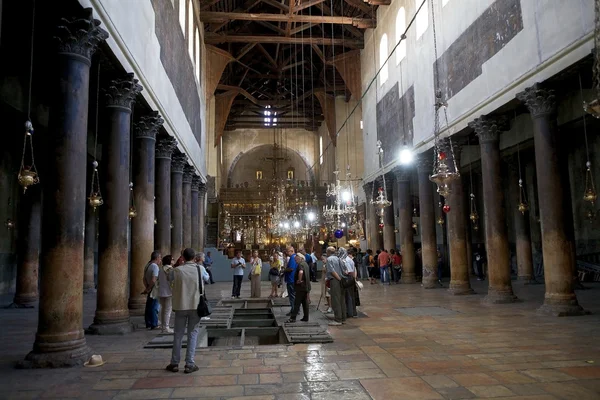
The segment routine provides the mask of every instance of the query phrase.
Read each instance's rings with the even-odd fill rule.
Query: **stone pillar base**
[[[99,323],[96,321],[86,330],[86,334],[97,335],[122,335],[133,332],[133,326],[131,322],[127,319],[126,321],[119,321],[112,323]]]
[[[448,292],[453,295],[470,295],[475,294],[475,292],[470,286],[469,282],[461,282],[451,281],[449,285]]]
[[[566,316],[579,316],[591,314],[591,312],[584,310],[578,303],[577,298],[567,299],[550,299],[546,298],[544,304],[537,310],[537,314],[542,315],[559,317]]]
[[[415,274],[413,273],[402,273],[400,282],[404,284],[412,284],[417,283]]]
[[[30,352],[25,359],[17,364],[17,368],[25,369],[34,368],[58,368],[82,366],[92,355],[92,350],[86,344],[85,338],[66,343],[60,343],[60,347],[66,347],[75,346],[66,350],[54,351],[50,348],[46,353],[37,349]],[[35,345],[40,348],[41,345]]]
[[[425,289],[432,289],[441,287],[437,278],[432,280],[423,280],[422,283],[422,287]]]
[[[490,288],[486,297],[482,301],[482,303],[491,304],[503,304],[512,303],[520,300],[513,294],[512,290],[502,291],[495,290]]]
[[[34,306],[38,299],[38,298],[37,294],[20,294],[15,296],[13,300],[13,304],[18,305],[16,306],[32,307]]]
[[[144,315],[145,311],[146,301],[146,297],[144,296],[140,298],[130,298],[128,304],[129,312],[130,316],[139,316]]]

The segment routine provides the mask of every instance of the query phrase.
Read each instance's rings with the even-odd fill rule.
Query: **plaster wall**
[[[593,43],[592,37],[594,8],[592,0],[522,0],[518,3],[522,18],[522,28],[490,58],[481,65],[481,73],[448,100],[447,110],[449,126],[443,130],[442,135],[451,135],[466,127],[469,122],[483,114],[489,113],[515,98],[516,94],[531,85],[549,78],[590,53]],[[406,9],[406,22],[410,21],[414,15],[420,0],[394,0],[390,6],[379,6],[377,13],[378,27],[365,33],[365,47],[361,54],[363,91],[368,91],[363,102],[364,139],[365,153],[374,155],[377,133],[376,104],[397,83],[401,89],[398,96],[403,96],[410,86],[414,86],[415,108],[413,145],[418,153],[432,146],[434,127],[434,57],[431,0],[427,1],[429,26],[420,38],[416,37],[415,24],[407,32],[406,55],[398,65],[393,53],[388,62],[388,78],[384,83],[379,79],[369,86],[380,65],[379,46],[382,35],[388,35],[388,55],[396,44],[395,21],[400,6]],[[484,14],[489,7],[505,0],[450,0],[443,5],[440,0],[433,0],[437,37],[438,59],[458,40],[464,32]],[[377,169],[377,158],[365,158],[365,178],[371,181]],[[465,57],[478,50],[466,47]],[[395,165],[394,161],[385,166],[387,170]],[[442,69],[451,67],[445,64]]]
[[[156,35],[156,15],[151,1],[95,0],[78,0],[83,7],[90,7],[94,9],[94,16],[102,22],[102,27],[109,32],[108,44],[126,71],[133,72],[144,89],[141,94],[153,109],[158,111],[165,120],[164,129],[177,139],[179,149],[188,155],[190,161],[205,182],[207,171],[205,156],[207,131],[206,104],[204,93],[205,72],[206,68],[202,68],[200,81],[189,82],[198,92],[200,103],[201,133],[194,134],[174,87],[161,61],[161,47]],[[204,45],[201,44],[201,62],[204,63]],[[172,1],[167,1],[171,8],[177,5]],[[182,29],[176,23],[171,29]],[[203,26],[199,25],[199,30],[203,36]],[[187,52],[180,57],[190,57]]]
[[[277,143],[284,148],[292,149],[298,153],[308,167],[312,166],[318,159],[319,143],[318,135],[314,132],[309,131],[302,129],[285,129],[281,131],[277,131],[272,129],[240,129],[233,131],[225,131],[222,137],[222,162],[220,166],[221,174],[220,187],[226,186],[229,172],[232,165],[237,160],[241,159],[244,154],[259,146],[268,145],[273,145],[275,137],[277,139]],[[273,166],[269,163],[265,167],[265,171]],[[319,175],[315,173],[315,177]]]

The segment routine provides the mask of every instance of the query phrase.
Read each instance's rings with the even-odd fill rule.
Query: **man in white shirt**
[[[141,294],[147,294],[147,297],[145,309],[145,324],[147,329],[156,329],[158,326],[158,317],[159,307],[158,290],[155,289],[159,274],[159,268],[158,266],[161,262],[161,253],[158,251],[153,251],[151,255],[151,259],[145,267],[143,280],[145,288],[144,292]]]
[[[181,353],[181,347],[183,336],[187,326],[187,347],[184,373],[190,373],[195,372],[199,369],[194,360],[195,353],[197,342],[199,317],[197,313],[197,309],[200,299],[200,297],[204,290],[204,282],[209,282],[209,277],[203,267],[197,264],[194,260],[196,254],[194,250],[190,248],[186,248],[183,252],[184,264],[176,268],[169,268],[167,273],[169,281],[173,283],[172,294],[173,311],[175,312],[175,321],[174,338],[171,361],[166,370],[173,372],[178,372]],[[202,262],[204,259],[204,254],[200,253],[198,258]],[[202,280],[199,278],[202,274]]]
[[[241,254],[241,250],[236,250],[235,255],[236,256],[232,259],[231,266],[233,270],[233,279],[232,298],[240,298],[241,285],[243,280],[244,275],[244,271],[246,267],[245,265],[245,261]]]

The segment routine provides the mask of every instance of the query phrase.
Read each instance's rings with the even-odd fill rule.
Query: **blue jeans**
[[[200,318],[197,313],[197,310],[180,310],[175,312],[174,340],[173,344],[172,353],[171,364],[178,365],[180,360],[182,340],[187,326],[187,346],[185,362],[185,366],[190,366],[195,364],[194,358],[199,330],[198,325]]]
[[[158,321],[159,303],[158,299],[153,299],[148,294],[145,309],[145,322],[146,328],[156,328],[158,325]]]
[[[381,283],[389,282],[388,269],[387,265],[386,267],[380,267],[380,277]]]
[[[291,313],[294,309],[295,301],[295,287],[293,282],[288,282],[287,284],[287,288],[288,296],[291,308]]]

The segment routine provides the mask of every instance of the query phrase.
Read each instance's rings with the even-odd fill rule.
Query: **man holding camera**
[[[242,257],[241,250],[236,250],[235,255],[236,256],[232,259],[231,266],[233,270],[233,279],[232,298],[240,298],[241,285],[243,280],[246,261]]]

